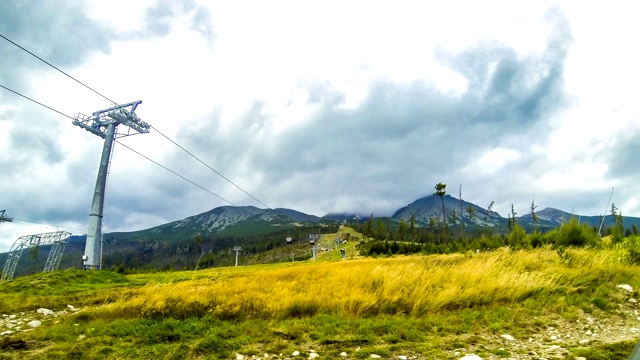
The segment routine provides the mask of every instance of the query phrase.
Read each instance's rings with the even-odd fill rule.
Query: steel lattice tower
[[[12,280],[18,262],[25,249],[49,245],[52,246],[45,264],[43,271],[55,271],[58,267],[65,248],[68,243],[71,233],[62,231],[23,236],[17,239],[9,251],[6,263],[1,276],[0,281]]]
[[[115,138],[142,133],[149,133],[151,126],[137,117],[134,110],[142,102],[141,100],[121,105],[115,105],[108,109],[96,111],[90,117],[80,113],[74,117],[73,124],[78,126],[104,139],[104,144],[90,212],[85,249],[83,257],[83,268],[99,270],[101,266],[102,246],[102,226],[105,190],[113,142]],[[118,134],[115,130],[120,123],[128,127],[126,133]]]

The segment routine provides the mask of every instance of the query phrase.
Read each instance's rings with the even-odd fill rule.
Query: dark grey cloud
[[[42,58],[63,69],[70,70],[76,66],[83,63],[95,52],[109,53],[114,30],[105,25],[90,18],[86,14],[86,2],[80,1],[68,1],[62,2],[50,0],[41,1],[6,1],[0,2],[0,33]],[[0,70],[0,78],[5,85],[23,93],[28,93],[25,82],[20,79],[26,74],[30,75],[54,70],[3,39],[0,39],[0,57],[4,63]]]
[[[610,148],[603,156],[603,160],[608,164],[607,175],[613,178],[621,178],[627,180],[636,179],[640,177],[640,167],[636,166],[638,157],[640,154],[640,129],[630,129],[625,133],[619,137],[611,140],[611,144]]]
[[[37,107],[22,107],[16,111],[16,116],[9,117],[5,128],[8,141],[0,154],[0,167],[1,171],[0,194],[1,207],[6,208],[16,219],[23,219],[33,222],[49,224],[61,224],[83,218],[88,212],[90,198],[85,194],[91,194],[91,187],[86,180],[88,169],[93,173],[97,167],[98,153],[93,151],[76,150],[73,144],[62,139],[60,135],[69,124],[64,121],[59,121],[57,116],[52,117],[50,113]],[[95,174],[90,176],[95,182]]]
[[[217,116],[201,120],[200,126],[183,129],[178,140],[197,149],[232,178],[247,175],[241,170],[249,166],[260,183],[251,185],[271,206],[315,207],[338,211],[380,211],[390,213],[406,202],[433,193],[432,185],[447,178],[453,182],[474,179],[453,179],[460,169],[477,160],[477,154],[506,143],[524,151],[536,141],[543,141],[549,116],[568,105],[563,86],[564,63],[572,37],[566,24],[558,14],[555,28],[543,53],[520,55],[502,44],[485,42],[458,54],[439,54],[442,63],[463,75],[468,83],[466,91],[456,96],[443,93],[429,82],[397,83],[383,77],[371,84],[367,98],[356,108],[344,108],[345,95],[326,82],[300,81],[299,88],[308,93],[308,102],[320,107],[312,116],[271,138],[263,136],[274,121],[259,101],[231,126],[235,131],[230,133]],[[534,162],[519,162],[524,172]],[[519,141],[521,136],[528,136],[528,142]]]
[[[75,67],[84,63],[95,53],[110,53],[113,41],[125,41],[135,39],[164,37],[172,30],[172,22],[176,17],[185,16],[189,17],[190,28],[203,36],[210,47],[215,39],[211,15],[208,10],[194,1],[180,1],[160,0],[146,11],[143,28],[132,33],[113,28],[100,21],[90,18],[87,14],[87,2],[74,0],[62,2],[50,0],[40,1],[0,1],[0,33],[33,53],[67,72],[73,73]],[[0,57],[4,63],[0,70],[1,84],[24,94],[30,94],[28,82],[24,81],[24,76],[31,76],[55,71],[54,69],[5,40],[0,38]],[[10,95],[3,90],[0,94],[0,99]]]
[[[17,218],[48,224],[61,224],[68,221],[82,218],[88,213],[90,198],[86,195],[91,193],[92,187],[86,182],[87,168],[94,168],[85,162],[85,159],[67,160],[65,164],[51,164],[45,159],[35,157],[33,153],[22,154],[17,152],[12,152],[13,161],[6,161],[6,157],[1,157],[0,166],[3,170],[2,181],[0,185],[0,192],[3,205]]]
[[[40,159],[45,162],[52,165],[58,164],[64,160],[64,155],[58,145],[58,141],[54,135],[54,131],[47,129],[42,129],[38,132],[34,132],[26,127],[19,126],[14,128],[9,132],[10,140],[9,147],[13,149],[22,149],[23,151],[15,153],[20,159],[19,163],[28,164],[29,160],[33,153],[41,154]]]

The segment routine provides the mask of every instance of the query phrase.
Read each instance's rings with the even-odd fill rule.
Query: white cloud
[[[504,168],[504,166],[521,158],[521,155],[519,151],[514,149],[510,149],[496,148],[480,156],[477,163],[473,164],[473,168],[472,173],[476,174],[479,173],[485,173],[488,175],[492,175]]]

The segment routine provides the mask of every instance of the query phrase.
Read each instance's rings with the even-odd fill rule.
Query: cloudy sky
[[[638,95],[640,53],[636,47],[640,25],[634,3],[613,1],[598,5],[581,2],[452,1],[448,2],[360,1],[42,1],[0,1],[0,33],[118,103],[142,100],[136,114],[270,208],[285,207],[320,216],[333,211],[386,215],[434,191],[435,183],[446,182],[450,194],[457,196],[460,183],[464,199],[484,207],[495,200],[495,209],[505,217],[513,204],[520,215],[528,212],[532,199],[539,205],[587,215],[602,215],[613,187],[613,200],[625,216],[640,216],[640,172],[635,155],[640,152],[640,114]],[[85,232],[102,145],[100,138],[71,124],[71,120],[0,88],[0,207],[17,221],[0,224],[0,251],[7,251],[19,236],[63,229],[79,235]],[[230,204],[170,173],[116,143],[109,179],[105,209],[105,232],[139,230]],[[0,83],[70,116],[110,107],[110,102],[0,38]],[[178,148],[156,131],[123,139],[119,141],[236,205],[264,206]]]

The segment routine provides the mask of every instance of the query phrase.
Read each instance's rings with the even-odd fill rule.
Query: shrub
[[[515,224],[510,234],[508,235],[507,240],[509,246],[514,249],[524,249],[531,248],[531,245],[523,228],[517,224]]]
[[[553,243],[557,246],[592,246],[594,247],[598,245],[598,236],[588,224],[580,224],[576,218],[571,218],[569,222],[564,224],[558,229],[552,231],[547,234],[547,242]]]
[[[539,232],[534,232],[533,234],[529,235],[529,242],[531,246],[531,247],[536,248],[540,247],[545,244],[544,240],[544,236]]]

